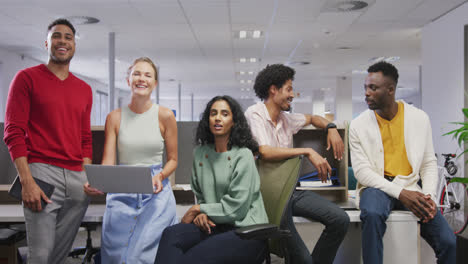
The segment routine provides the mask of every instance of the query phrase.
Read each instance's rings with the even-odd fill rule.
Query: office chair
[[[82,263],[90,263],[93,258],[93,256],[100,252],[100,247],[94,247],[92,243],[91,232],[91,231],[95,231],[100,224],[101,223],[89,222],[84,222],[80,225],[85,228],[87,232],[86,246],[84,247],[79,248],[75,248],[70,252],[68,256],[73,258],[77,258],[81,255],[83,255],[82,259]]]
[[[266,258],[266,263],[271,263],[269,252],[285,259],[285,263],[289,263],[289,256],[285,242],[285,238],[290,237],[290,232],[286,229],[285,218],[288,204],[292,194],[296,186],[300,171],[301,163],[303,156],[293,158],[280,161],[271,161],[257,160],[257,167],[261,180],[261,191],[265,207],[269,220],[269,224],[253,225],[237,229],[236,232],[241,238],[246,239],[268,240]]]
[[[0,246],[3,246],[4,248],[0,257],[0,263],[17,263],[21,264],[24,263],[22,257],[19,253],[17,246],[17,243],[25,239],[26,237],[25,224],[20,224],[18,225],[8,225],[4,228],[0,228]]]

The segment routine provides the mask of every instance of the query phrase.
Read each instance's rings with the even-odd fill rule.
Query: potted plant
[[[459,146],[463,148],[465,143],[468,142],[468,122],[450,122],[453,124],[460,125],[462,126],[457,129],[455,129],[449,132],[444,134],[444,136],[447,135],[451,135],[454,137],[453,138],[457,139]],[[468,178],[462,177],[455,177],[450,180],[453,182],[460,182],[465,184],[468,189]],[[467,118],[468,120],[468,108],[463,108],[462,111],[466,119]],[[468,148],[463,150],[463,152],[459,154],[459,156],[463,154],[468,152]],[[468,159],[467,162],[468,164]]]
[[[464,148],[464,144],[468,142],[468,122],[452,122],[452,124],[460,125],[460,127],[443,135],[451,135],[457,140],[460,147]],[[468,246],[468,235],[466,230],[462,233],[457,235],[457,258],[456,263],[464,263],[463,257],[465,259]],[[468,178],[460,177],[455,177],[450,180],[453,182],[459,182],[464,183],[468,190]],[[468,119],[468,108],[463,108],[462,111],[464,115],[465,119]],[[459,156],[463,154],[468,152],[468,148],[462,152]],[[468,164],[468,159],[467,162]]]

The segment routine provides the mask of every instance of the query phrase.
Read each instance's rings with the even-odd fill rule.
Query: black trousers
[[[157,264],[176,264],[180,263],[203,264],[216,264],[220,263],[227,264],[231,263],[236,264],[240,263],[253,264],[262,263],[265,257],[266,246],[265,241],[251,240],[244,240],[237,236],[234,231],[235,227],[228,225],[218,225],[211,229],[212,233],[208,234],[202,231],[195,224],[181,224],[183,223],[165,228],[161,238],[155,262]]]

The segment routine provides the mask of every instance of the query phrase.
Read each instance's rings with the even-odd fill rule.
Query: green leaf
[[[468,108],[463,108],[462,111],[464,115],[464,116],[468,118]]]
[[[468,178],[455,177],[451,179],[450,178],[450,182],[458,182],[466,184],[468,184]],[[468,189],[468,186],[467,187]]]
[[[459,146],[463,148],[464,148],[464,143],[468,141],[468,122],[450,122],[450,124],[453,124],[459,126],[458,128],[443,134],[444,136],[449,135],[450,135],[455,139],[456,139]],[[468,119],[468,108],[463,108],[462,111],[466,119]],[[459,156],[467,152],[467,150],[464,150],[461,154],[457,155]],[[468,96],[468,93],[464,95]]]

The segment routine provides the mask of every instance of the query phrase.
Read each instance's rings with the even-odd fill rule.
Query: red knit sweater
[[[70,73],[67,79],[62,81],[51,72],[44,64],[19,71],[11,83],[7,101],[5,121],[4,139],[13,160],[23,156],[27,157],[29,163],[37,162],[49,164],[76,171],[82,171],[83,157],[92,158],[92,138],[90,128],[90,117],[92,105],[92,91],[90,86]]]

